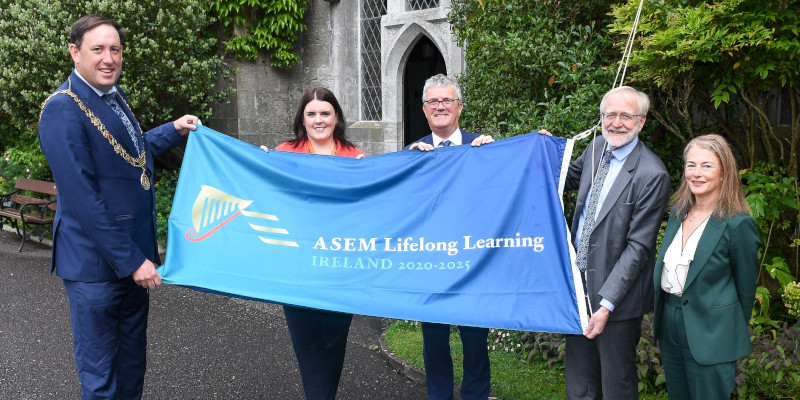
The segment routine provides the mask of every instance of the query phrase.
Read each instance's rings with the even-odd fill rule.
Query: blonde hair
[[[707,134],[695,138],[688,143],[684,149],[683,158],[685,163],[687,154],[690,148],[695,147],[710,151],[719,159],[721,171],[720,193],[719,198],[713,212],[715,218],[720,219],[741,213],[752,214],[743,192],[735,159],[727,142],[722,136],[714,134]],[[681,185],[672,198],[672,213],[680,219],[684,219],[696,201],[684,176],[681,181]]]

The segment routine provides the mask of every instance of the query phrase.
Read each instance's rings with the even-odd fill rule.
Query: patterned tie
[[[598,170],[595,177],[594,182],[589,195],[585,213],[584,223],[582,228],[580,240],[578,244],[577,255],[577,265],[581,271],[585,271],[587,266],[587,256],[590,236],[594,228],[596,212],[599,199],[605,179],[609,170],[610,162],[612,155],[612,151],[607,149],[604,153]]]
[[[441,142],[440,141],[439,147],[448,147],[453,143],[449,140],[445,140]]]
[[[103,100],[109,105],[116,114],[122,121],[126,128],[130,137],[133,142],[138,154],[141,151],[139,146],[138,139],[136,132],[131,122],[121,108],[116,100],[115,93],[108,93],[102,95]]]

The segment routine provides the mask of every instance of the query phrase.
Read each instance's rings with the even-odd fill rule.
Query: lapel
[[[595,139],[589,146],[591,154],[587,154],[587,156],[583,163],[582,171],[589,171],[589,174],[581,173],[581,179],[579,185],[576,204],[576,210],[582,210],[579,212],[576,211],[574,218],[574,226],[577,230],[579,215],[585,207],[585,203],[589,195],[594,177],[597,171],[597,165],[602,156],[603,151],[605,147],[605,139],[601,136]],[[594,170],[592,171],[593,165],[594,163]]]
[[[638,163],[639,158],[643,144],[640,139],[626,159],[613,184],[605,198],[601,209],[596,219],[595,226],[598,226],[614,207],[621,194],[627,189],[633,176],[632,172]],[[602,151],[599,156],[602,157]]]
[[[660,285],[663,268],[663,258],[667,248],[668,248],[674,239],[681,224],[681,222],[675,217],[671,215],[663,236],[659,253],[654,270],[654,282],[659,285]]]
[[[462,137],[462,145],[465,144],[470,144],[473,140],[479,136],[479,135],[475,133],[469,132],[461,128],[458,129],[460,130]]]
[[[699,240],[693,261],[691,262],[684,289],[684,293],[693,281],[708,263],[709,259],[713,253],[724,232],[727,225],[727,219],[718,220],[711,216]]]
[[[100,120],[109,132],[122,146],[133,157],[139,155],[123,122],[105,101],[99,96],[79,77],[73,72],[70,77],[72,90],[81,100]],[[141,139],[142,137],[132,116],[124,103],[118,99],[118,103],[130,120]],[[116,90],[121,90],[118,86]]]

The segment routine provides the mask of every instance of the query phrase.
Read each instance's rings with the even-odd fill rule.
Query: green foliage
[[[30,176],[37,179],[52,179],[36,138],[40,108],[44,100],[64,82],[74,66],[68,51],[69,30],[74,21],[86,14],[95,13],[106,15],[120,23],[127,31],[123,57],[123,73],[119,83],[127,92],[133,110],[143,129],[147,130],[187,113],[206,119],[211,115],[211,103],[225,100],[231,91],[220,92],[214,88],[218,78],[228,79],[231,73],[216,54],[217,40],[209,28],[214,21],[207,14],[204,2],[193,0],[144,0],[135,2],[64,0],[55,2],[42,0],[3,0],[0,9],[0,72],[0,148],[4,158],[0,166],[0,186],[11,186],[18,176]]]
[[[767,276],[778,281],[781,287],[794,280],[800,271],[796,259],[793,270],[786,261],[791,256],[790,249],[794,247],[797,254],[797,244],[796,239],[800,233],[800,191],[796,177],[786,176],[785,169],[773,165],[759,164],[752,169],[741,173],[745,195],[762,236],[763,251],[761,272],[766,272],[767,274],[760,273],[759,281],[762,286],[768,286]]]
[[[797,327],[784,323],[776,330],[750,336],[754,350],[752,354],[738,361],[735,396],[739,399],[795,399],[800,398],[800,332]]]
[[[566,398],[563,356],[564,346],[564,335],[496,329],[490,329],[488,341],[492,378],[491,395],[502,400],[538,400],[549,399],[556,400]],[[419,323],[412,321],[393,321],[384,334],[390,350],[405,361],[419,368],[423,368],[422,349],[423,345]],[[461,378],[461,345],[457,329],[454,325],[451,329],[450,345],[454,363],[454,378],[459,383]],[[650,391],[640,391],[640,398],[644,400],[667,400],[662,386],[658,389]],[[540,349],[543,354],[529,354],[525,347]],[[538,343],[534,347],[529,346],[534,339]]]
[[[617,58],[609,40],[605,38],[602,20],[606,6],[602,2],[510,0],[454,0],[448,19],[460,45],[464,46],[468,74],[459,77],[466,105],[461,117],[461,124],[475,131],[501,137],[505,137],[531,132],[544,127],[559,136],[572,136],[595,125],[598,119],[598,107],[601,96],[612,86],[615,68],[609,67],[608,62]]]
[[[644,316],[642,323],[642,335],[638,344],[636,352],[637,356],[637,375],[639,379],[638,389],[640,393],[654,393],[666,390],[665,381],[666,383],[665,373],[660,358],[660,349],[656,346],[653,335],[652,320],[654,314],[648,314]]]
[[[41,0],[6,0],[6,5],[0,9],[0,63],[4,68],[0,69],[0,118],[19,135],[36,133],[41,104],[66,78],[74,65],[68,53],[68,32],[73,22],[85,14],[96,13],[107,15],[121,24],[127,31],[127,38],[124,44],[123,73],[119,83],[128,93],[131,107],[145,130],[189,112],[206,119],[211,114],[211,101],[223,101],[230,92],[220,92],[214,89],[218,74],[224,77],[229,75],[220,57],[215,56],[217,40],[207,32],[211,22],[201,2],[188,0],[173,0],[161,1],[147,0],[134,2],[65,0],[56,2]]]
[[[210,9],[228,29],[233,38],[225,42],[227,49],[238,57],[256,61],[260,51],[270,51],[272,59],[271,65],[278,68],[287,68],[293,65],[299,60],[299,55],[293,50],[293,44],[297,39],[298,32],[306,31],[306,26],[302,19],[307,8],[306,0],[212,0],[209,5]]]
[[[789,314],[796,319],[800,319],[800,284],[797,282],[791,282],[784,287],[783,298],[784,304]]]
[[[519,353],[518,340],[523,332],[492,329],[488,340],[492,379],[491,395],[500,399],[524,400],[529,399],[563,399],[565,390],[563,370],[553,369],[542,363],[525,364]],[[424,370],[422,351],[423,343],[419,321],[393,321],[385,333],[386,340],[391,351],[411,365]],[[459,332],[456,326],[451,326],[450,344],[453,361],[454,379],[460,385],[463,375],[463,354]]]
[[[749,324],[757,336],[765,332],[774,331],[780,327],[780,323],[772,318],[771,293],[765,286],[760,286],[756,288],[755,303],[752,315]]]
[[[646,2],[639,27],[638,45],[630,60],[633,81],[646,85],[655,99],[653,113],[663,126],[685,142],[701,133],[716,132],[722,134],[740,150],[744,167],[749,167],[759,160],[767,159],[769,163],[783,166],[791,176],[798,177],[798,146],[800,142],[800,16],[800,0],[720,0],[707,2],[678,0]],[[614,21],[611,31],[627,34],[640,1],[630,0],[613,8]],[[772,89],[785,94],[788,100],[781,105],[791,111],[787,137],[782,137],[778,130],[777,114],[772,112],[775,105]]]
[[[521,339],[523,346],[523,351],[528,354],[524,357],[528,363],[537,360],[544,362],[548,368],[554,368],[563,369],[563,365],[565,354],[565,343],[562,335],[558,334],[543,332],[524,332]]]
[[[155,186],[156,190],[156,216],[158,240],[158,244],[162,247],[166,247],[167,243],[168,223],[168,219],[170,214],[179,174],[179,170],[168,170],[164,169],[157,173]]]
[[[13,190],[17,177],[22,177],[32,179],[53,181],[53,179],[46,161],[37,141],[19,140],[15,142],[7,139],[7,146],[0,156],[0,193],[8,193]]]

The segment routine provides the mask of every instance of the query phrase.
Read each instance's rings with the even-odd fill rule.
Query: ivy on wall
[[[307,8],[306,0],[212,0],[209,6],[210,10],[217,15],[218,19],[228,30],[233,38],[225,42],[226,49],[240,59],[256,60],[260,51],[269,51],[272,59],[271,65],[278,68],[287,68],[292,66],[300,59],[293,47],[293,42],[297,40],[298,32],[306,31],[306,25],[302,20]]]

